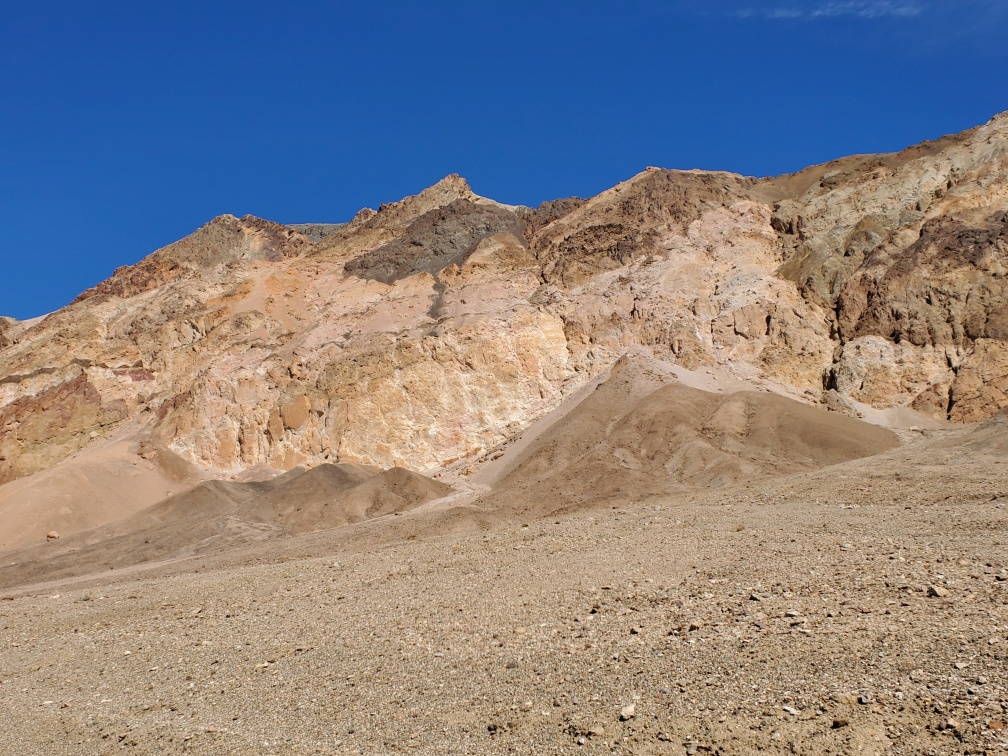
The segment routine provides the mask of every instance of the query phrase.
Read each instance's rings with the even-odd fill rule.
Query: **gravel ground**
[[[378,521],[240,552],[54,584],[7,589],[0,602],[0,705],[8,713],[0,738],[2,753],[620,753],[661,754],[830,753],[957,754],[1008,753],[1008,477],[999,446],[967,445],[955,434],[825,470],[676,497],[657,497],[550,518],[447,531],[425,524],[424,513],[397,518],[394,536]]]

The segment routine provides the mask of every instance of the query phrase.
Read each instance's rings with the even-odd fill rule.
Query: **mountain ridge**
[[[687,369],[718,368],[747,381],[771,383],[791,397],[840,409],[906,407],[945,423],[977,421],[1008,405],[1008,299],[1003,278],[1008,244],[1008,113],[979,127],[888,154],[847,157],[780,177],[757,178],[722,172],[647,169],[592,198],[556,200],[533,208],[505,205],[477,196],[464,178],[452,173],[416,195],[362,211],[346,224],[312,224],[314,239],[291,226],[251,217],[218,216],[192,234],[115,273],[66,307],[30,325],[4,320],[0,331],[0,482],[46,469],[91,444],[127,438],[161,444],[216,477],[263,464],[282,471],[307,462],[352,462],[432,471],[482,453],[509,438],[609,368],[630,347],[642,347]]]

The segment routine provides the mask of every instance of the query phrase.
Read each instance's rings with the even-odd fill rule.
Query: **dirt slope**
[[[546,515],[576,506],[606,502],[619,503],[698,487],[709,488],[812,469],[873,455],[897,447],[898,439],[891,431],[766,392],[739,391],[723,394],[687,387],[647,359],[638,356],[621,358],[606,381],[514,459],[494,484],[485,506],[490,510],[516,507],[526,514]]]
[[[424,509],[318,533],[266,541],[141,572],[111,571],[82,580],[20,589],[0,596],[4,649],[0,678],[0,702],[7,714],[0,752],[117,753],[124,748],[157,753],[456,753],[785,754],[998,754],[1008,746],[1008,470],[1003,463],[1008,431],[1001,416],[981,426],[914,434],[914,441],[880,454],[810,471],[749,479],[719,488],[661,495],[482,529],[449,531],[443,513]]]
[[[324,465],[308,470],[297,469],[271,480],[255,482],[206,481],[111,524],[5,554],[5,564],[0,569],[0,582],[10,585],[29,579],[44,580],[75,576],[153,562],[227,552],[264,541],[338,527],[370,518],[407,511],[450,492],[451,487],[405,470],[382,471],[358,464]]]
[[[89,449],[60,465],[0,487],[0,551],[35,544],[44,544],[48,533],[53,532],[65,537],[129,516],[161,500],[175,491],[191,487],[203,477],[199,469],[166,449],[149,449],[139,454],[135,443],[125,441]]]

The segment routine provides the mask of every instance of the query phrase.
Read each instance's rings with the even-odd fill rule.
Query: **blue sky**
[[[56,309],[84,289],[222,213],[257,215],[283,222],[344,221],[359,209],[414,193],[452,171],[463,174],[479,194],[522,205],[568,195],[590,196],[650,165],[731,170],[752,175],[778,174],[851,153],[888,151],[977,125],[1008,108],[1008,3],[1001,0],[645,0],[558,2],[259,2],[38,2],[0,5],[0,314],[26,318]]]

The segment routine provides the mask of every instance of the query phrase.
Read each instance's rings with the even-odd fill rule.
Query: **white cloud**
[[[831,2],[821,2],[810,5],[782,5],[758,8],[749,7],[737,10],[732,14],[739,18],[760,18],[772,20],[780,20],[846,18],[874,19],[885,18],[909,18],[921,15],[925,9],[923,3],[910,0],[844,0]]]
[[[862,18],[895,17],[911,17],[919,15],[923,12],[923,8],[919,3],[909,2],[830,2],[812,11],[811,16],[816,17],[854,16]]]

